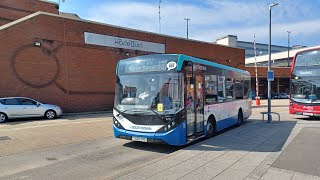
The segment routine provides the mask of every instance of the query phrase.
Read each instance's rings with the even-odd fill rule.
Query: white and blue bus
[[[116,72],[117,76],[113,114],[113,128],[115,137],[129,140],[156,143],[165,143],[178,146],[187,144],[197,139],[205,137],[212,137],[216,133],[226,128],[236,125],[241,125],[251,114],[251,99],[250,95],[251,81],[249,72],[216,63],[185,55],[179,54],[157,54],[134,57],[118,61]]]

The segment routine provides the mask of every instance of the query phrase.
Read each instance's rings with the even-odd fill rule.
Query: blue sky
[[[253,41],[253,35],[256,34],[256,41],[260,43],[268,43],[268,34],[269,12],[268,5],[276,1],[264,0],[161,0],[161,33],[179,37],[186,37],[186,24],[185,17],[190,18],[189,25],[189,38],[209,42],[213,42],[220,37],[229,34],[238,36],[238,40],[243,41]],[[159,16],[158,12],[159,0],[90,0],[66,0],[60,6],[60,10],[64,12],[72,12],[78,14],[81,18],[94,21],[152,32],[159,33]],[[311,46],[320,45],[320,0],[278,0],[279,5],[272,9],[272,44],[287,46],[288,36],[287,30],[291,31],[290,45],[304,45]],[[59,0],[52,0],[56,2]]]

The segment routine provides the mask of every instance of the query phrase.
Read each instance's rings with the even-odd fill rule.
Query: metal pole
[[[273,4],[269,5],[269,37],[268,52],[269,56],[268,63],[268,71],[271,70],[271,11],[272,7],[273,7],[279,4],[277,3],[271,3]],[[272,123],[271,108],[271,82],[272,81],[268,80],[268,123]]]
[[[269,6],[269,37],[268,52],[269,56],[268,63],[268,72],[271,68],[271,6]],[[272,81],[268,80],[268,123],[272,123],[271,108],[271,82]]]
[[[160,12],[161,8],[160,10],[161,5],[160,7],[161,3],[161,0],[159,0],[159,33],[161,33],[161,16]]]
[[[188,22],[190,19],[189,18],[185,18],[185,19],[187,22],[187,40],[188,38]]]
[[[254,48],[255,62],[255,69],[256,83],[256,102],[258,97],[259,99],[259,90],[258,75],[257,65],[256,52],[256,48],[255,37],[255,33],[254,36]]]
[[[290,59],[289,53],[290,49],[290,33],[292,32],[288,31],[287,30],[288,34],[288,55],[287,62],[287,66],[289,66],[289,61],[290,63],[289,59]]]
[[[188,38],[188,19],[187,21],[187,40]]]

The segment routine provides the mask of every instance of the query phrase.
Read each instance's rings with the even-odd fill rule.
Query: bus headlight
[[[175,128],[178,124],[178,119],[175,118],[170,121],[165,125],[156,132],[166,132],[171,130]]]
[[[123,127],[116,118],[113,118],[113,123],[116,127],[120,129],[125,129]]]
[[[185,112],[186,111],[182,110],[181,111],[174,115],[173,115],[166,117],[167,123],[166,125],[165,125],[156,132],[160,132],[159,133],[167,132],[175,128],[182,122],[185,120]]]
[[[289,106],[293,108],[293,102],[291,100],[289,103]]]

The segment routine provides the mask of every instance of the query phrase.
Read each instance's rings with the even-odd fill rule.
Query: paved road
[[[113,138],[111,126],[112,120],[109,114],[98,114],[100,115],[73,116],[49,121],[40,119],[33,121],[20,120],[0,125],[0,137],[8,137],[12,140],[0,140],[0,179],[103,179],[118,175],[136,168],[141,164],[160,158],[164,155],[175,151],[177,148],[162,145],[144,144],[116,139]]]
[[[12,140],[4,141],[0,141],[0,157],[3,156],[41,148],[57,146],[67,144],[80,142],[103,138],[108,138],[112,137],[111,125],[112,121],[110,114],[93,114],[84,116],[82,115],[65,117],[53,120],[34,119],[36,120],[29,119],[17,120],[2,124],[0,124],[0,137],[8,137]]]
[[[159,172],[172,176],[179,172],[178,177],[189,172],[193,172],[196,167],[221,155],[223,156],[217,160],[219,166],[224,168],[213,172],[211,167],[207,178],[215,177],[241,179],[240,177],[261,177],[267,179],[282,177],[283,172],[276,168],[270,168],[273,161],[278,157],[285,146],[274,152],[267,148],[276,148],[279,143],[278,140],[286,140],[287,145],[303,127],[314,126],[313,122],[299,116],[288,115],[287,100],[274,100],[272,110],[281,113],[281,119],[286,121],[270,126],[266,124],[260,124],[261,116],[259,112],[266,110],[264,100],[261,107],[254,107],[250,121],[241,128],[237,128],[206,141],[190,146],[185,150],[180,150],[176,148],[163,145],[147,144],[127,141],[113,138],[111,126],[112,120],[109,114],[84,115],[72,116],[55,120],[15,121],[0,125],[0,179],[110,179],[118,177],[126,179],[141,179],[142,175],[148,177]],[[286,172],[289,178],[296,177],[307,177],[293,172]],[[194,159],[190,159],[190,163],[178,163],[191,156],[198,157]],[[176,169],[181,170],[173,172],[169,167],[177,163]],[[196,177],[189,175],[185,175],[185,179],[192,179]],[[299,118],[297,126],[294,118]],[[268,154],[271,159],[265,158]],[[233,148],[238,142],[239,146]],[[141,173],[144,168],[148,170]],[[202,154],[199,159],[197,154]],[[252,166],[248,166],[244,163],[251,164]],[[241,139],[245,143],[239,143]],[[264,161],[267,163],[257,164]],[[222,167],[221,163],[227,165]],[[160,178],[158,175],[153,178]],[[287,136],[291,134],[292,138]],[[220,149],[217,147],[225,147]],[[253,167],[252,161],[255,163]]]

